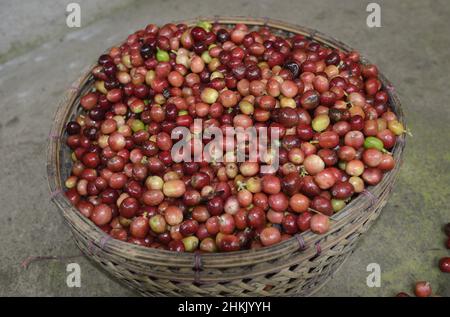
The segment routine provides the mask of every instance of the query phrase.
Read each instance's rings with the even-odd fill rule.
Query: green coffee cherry
[[[336,199],[332,199],[331,201],[332,207],[335,212],[337,212],[343,209],[346,205],[345,201],[343,200]]]
[[[149,223],[151,230],[158,234],[165,232],[167,227],[166,221],[162,215],[157,214],[157,215],[152,216],[149,220]]]
[[[133,220],[120,216],[119,217],[119,223],[124,227],[129,227],[132,221]]]
[[[397,120],[392,120],[388,122],[388,129],[392,131],[394,134],[398,136],[404,133],[405,131],[405,129],[402,123]]]
[[[254,106],[250,103],[247,101],[244,100],[239,103],[239,105],[240,111],[244,114],[249,115],[253,114],[254,110]]]
[[[204,51],[201,55],[201,59],[205,62],[204,63],[208,64],[210,63],[212,59],[208,51]]]
[[[206,21],[200,21],[197,23],[197,27],[198,26],[202,28],[206,31],[209,32],[211,30],[212,26],[212,24],[210,22]]]
[[[167,52],[163,50],[158,49],[156,55],[156,57],[157,61],[162,62],[168,62],[170,59],[168,52]]]
[[[182,241],[187,252],[192,252],[196,250],[199,244],[199,239],[195,236],[188,236],[190,237],[185,237]]]
[[[135,132],[146,129],[145,128],[145,124],[140,120],[136,119],[134,119],[131,124],[131,129]]]
[[[330,122],[330,118],[326,114],[322,114],[317,116],[312,120],[312,128],[317,132],[321,132],[325,130],[329,126]]]
[[[376,137],[370,136],[366,138],[364,142],[364,146],[366,149],[373,148],[377,149],[383,152],[386,152],[385,148],[384,150],[384,145],[382,141]]]
[[[341,170],[345,170],[346,168],[347,162],[345,161],[340,161],[338,162],[338,166]]]
[[[202,91],[201,96],[202,101],[209,104],[213,104],[218,99],[219,95],[219,93],[215,89],[207,87]]]

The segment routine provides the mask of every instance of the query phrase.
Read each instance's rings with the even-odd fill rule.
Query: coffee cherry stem
[[[303,166],[305,165],[300,165],[300,176],[304,177],[308,175],[310,174],[307,172],[305,167]]]
[[[244,189],[246,189],[246,183],[239,181],[238,180],[237,185],[238,186],[237,190],[240,191]]]

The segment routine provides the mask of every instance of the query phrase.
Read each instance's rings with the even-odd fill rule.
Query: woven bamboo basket
[[[371,187],[354,199],[343,210],[332,216],[332,226],[328,233],[321,235],[305,232],[271,247],[227,253],[206,254],[202,253],[179,253],[143,247],[113,239],[98,228],[75,209],[64,195],[64,180],[68,175],[71,164],[69,148],[65,145],[65,124],[80,111],[79,102],[81,96],[93,87],[93,77],[88,72],[67,92],[56,113],[50,136],[47,167],[49,187],[52,199],[59,208],[66,222],[72,231],[76,243],[83,253],[120,281],[146,296],[310,296],[328,281],[353,251],[360,236],[367,231],[379,215],[392,190],[400,168],[405,141],[405,135],[400,136],[393,150],[396,165],[394,169],[386,174],[378,185]],[[255,27],[265,25],[280,35],[301,34],[330,47],[348,51],[353,50],[343,43],[314,30],[274,20],[243,17],[218,17],[214,18],[200,18],[183,22],[189,25],[195,25],[200,19],[228,25],[243,23]],[[404,118],[399,100],[389,81],[381,74],[380,79],[389,94],[391,107],[403,124]],[[363,57],[364,64],[369,62]]]

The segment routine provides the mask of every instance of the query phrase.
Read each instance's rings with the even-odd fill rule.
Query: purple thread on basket
[[[111,236],[107,235],[105,235],[100,239],[99,244],[100,249],[104,249],[107,243],[112,239]],[[88,250],[94,255],[96,255],[98,252],[98,248],[96,251],[95,244],[91,241],[89,241],[88,244]]]
[[[313,40],[317,32],[318,31],[314,30],[309,34],[309,38],[312,40]]]
[[[50,199],[54,199],[58,194],[62,193],[62,190],[61,189],[57,189],[57,190],[50,192]]]
[[[395,92],[395,88],[390,84],[386,86],[386,89],[390,92]]]
[[[78,92],[79,90],[79,86],[75,84],[72,84],[69,89],[75,91],[73,92]]]
[[[194,273],[194,282],[195,284],[199,284],[201,283],[200,278],[200,271],[198,270],[197,269]]]
[[[94,245],[91,240],[90,242],[89,240],[88,247],[89,252],[93,253],[91,254],[96,254],[96,252],[94,252]]]
[[[199,253],[198,251],[194,253],[194,269],[198,271],[202,269],[202,264],[200,251]]]
[[[269,17],[265,16],[264,15],[263,20],[264,26],[267,26],[269,21]]]
[[[306,249],[306,245],[304,240],[301,234],[299,234],[295,235],[295,236],[299,244],[299,248],[301,252],[302,251]]]
[[[363,194],[369,197],[370,202],[370,206],[374,205],[376,203],[377,199],[378,198],[369,191],[365,189],[365,190],[362,191],[362,195]]]
[[[100,239],[100,248],[103,249],[104,249],[106,245],[109,241],[110,239],[111,241],[111,237],[110,235],[106,235]]]
[[[320,242],[318,242],[315,244],[316,248],[316,256],[319,256],[321,254],[322,250],[320,244]]]
[[[194,271],[195,269],[194,276],[194,282],[198,284],[200,283],[200,272],[202,268],[201,254],[198,251],[194,253]]]
[[[56,133],[52,132],[50,132],[48,137],[52,139],[59,139],[60,137],[60,135]]]

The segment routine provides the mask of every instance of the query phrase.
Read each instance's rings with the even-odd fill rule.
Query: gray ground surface
[[[46,181],[46,144],[54,112],[63,93],[71,84],[104,49],[149,22],[160,23],[203,15],[233,15],[268,16],[311,27],[334,36],[358,49],[375,62],[394,84],[401,98],[409,127],[415,137],[409,138],[404,163],[396,189],[376,224],[365,234],[356,251],[328,284],[318,292],[318,296],[391,296],[400,291],[410,291],[415,280],[429,280],[437,294],[450,297],[450,276],[440,273],[436,264],[439,258],[450,253],[443,248],[444,236],[440,226],[449,221],[450,149],[448,143],[450,114],[448,82],[450,51],[449,22],[450,6],[447,1],[380,1],[382,8],[382,28],[370,29],[365,25],[367,1],[234,1],[117,1],[81,2],[83,29],[65,28],[65,8],[68,1],[10,1],[0,2],[0,28],[1,32],[0,63],[0,165],[2,169],[0,201],[2,220],[0,232],[0,295],[83,296],[91,295],[132,296],[136,294],[110,278],[84,257],[61,262],[51,261],[32,264],[28,270],[21,269],[20,262],[30,255],[73,255],[78,251],[56,207],[50,202]],[[66,287],[66,264],[74,261],[82,266],[82,288]],[[381,264],[382,282],[380,289],[366,287],[367,265],[372,262]]]

